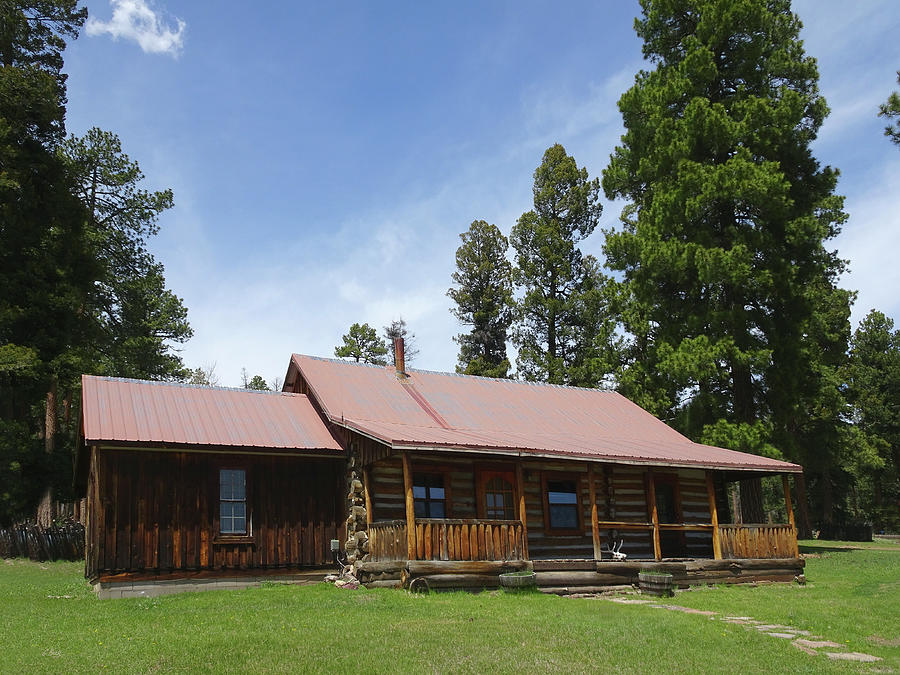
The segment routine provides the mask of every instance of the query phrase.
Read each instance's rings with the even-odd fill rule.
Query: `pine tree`
[[[607,308],[609,280],[600,273],[599,266],[591,256],[584,256],[578,246],[596,227],[602,208],[599,202],[599,180],[589,180],[587,170],[578,166],[561,145],[557,144],[545,151],[541,165],[534,172],[534,209],[523,214],[512,229],[510,241],[515,252],[516,267],[513,277],[524,293],[517,305],[513,340],[519,350],[517,360],[518,371],[528,380],[583,386],[596,386],[614,369],[607,359],[612,336]]]
[[[369,363],[381,365],[386,364],[385,356],[389,350],[382,339],[378,337],[375,329],[366,323],[354,323],[342,338],[343,344],[335,347],[334,354],[340,358],[352,358],[357,362]]]
[[[634,22],[653,70],[638,72],[634,85],[618,101],[626,131],[602,178],[607,197],[630,200],[622,216],[623,229],[606,235],[607,265],[624,274],[625,324],[632,337],[632,359],[623,383],[635,399],[653,403],[652,412],[671,419],[694,439],[805,462],[815,479],[826,520],[831,512],[825,493],[841,430],[837,368],[847,345],[850,293],[835,287],[845,263],[825,247],[845,221],[841,197],[834,194],[838,172],[819,165],[809,149],[829,109],[817,89],[818,74],[815,60],[805,54],[799,37],[800,23],[787,0],[642,0],[643,16]]]
[[[457,287],[449,289],[447,294],[457,305],[450,310],[460,322],[471,327],[471,332],[460,334],[453,339],[460,345],[457,372],[472,375],[502,378],[508,377],[510,365],[506,350],[507,332],[512,320],[512,267],[506,256],[508,242],[497,227],[482,220],[472,221],[468,231],[460,235],[462,242],[456,253],[457,270],[451,276]]]

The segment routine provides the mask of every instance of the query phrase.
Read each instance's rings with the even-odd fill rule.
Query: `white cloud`
[[[167,53],[176,57],[183,45],[183,39],[186,23],[175,17],[176,27],[172,27],[144,0],[109,0],[113,10],[112,17],[107,23],[91,17],[86,23],[86,34],[92,36],[109,34],[116,40],[120,38],[136,41],[145,53]]]

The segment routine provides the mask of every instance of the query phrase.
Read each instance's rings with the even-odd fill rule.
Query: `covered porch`
[[[541,586],[555,591],[628,585],[636,581],[638,571],[652,567],[670,572],[681,585],[719,581],[790,580],[802,572],[803,561],[799,559],[789,476],[782,475],[786,523],[720,523],[720,512],[730,521],[724,489],[724,473],[713,470],[673,472],[672,467],[635,467],[593,462],[544,462],[518,457],[501,466],[478,457],[456,457],[454,467],[443,466],[448,458],[403,450],[399,453],[396,479],[402,479],[402,490],[393,489],[386,463],[364,470],[364,491],[367,517],[368,557],[356,566],[375,585],[408,584],[418,576],[428,576],[431,585],[495,585],[501,571],[533,569]],[[626,541],[627,561],[616,560],[609,549],[611,541]],[[423,501],[441,499],[438,518],[424,511]],[[380,519],[380,513],[397,513],[402,506],[402,518]],[[386,508],[392,493],[399,493],[393,509]],[[560,521],[568,518],[573,528],[559,529]],[[508,518],[480,517],[501,512]],[[445,478],[437,480],[439,466]],[[500,475],[508,484],[494,480]]]

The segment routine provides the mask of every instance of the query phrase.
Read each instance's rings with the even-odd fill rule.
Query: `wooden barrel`
[[[669,597],[674,595],[674,582],[672,574],[640,571],[638,576],[641,592],[652,595],[664,597]]]

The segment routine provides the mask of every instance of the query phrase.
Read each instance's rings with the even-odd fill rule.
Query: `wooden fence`
[[[58,560],[83,560],[85,555],[85,528],[81,523],[73,522],[62,525],[41,528],[34,524],[26,524],[0,530],[0,558],[27,557],[35,561]]]
[[[783,558],[795,558],[799,556],[796,531],[793,525],[757,524],[720,524],[718,529],[722,554],[722,558],[760,559]]]
[[[444,519],[417,519],[415,535],[415,560],[480,561],[527,560],[527,544],[522,523],[516,520]],[[406,522],[396,520],[369,524],[369,548],[372,561],[409,560]]]

